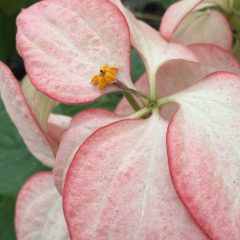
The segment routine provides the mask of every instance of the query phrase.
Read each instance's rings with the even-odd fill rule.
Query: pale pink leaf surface
[[[194,86],[171,97],[180,104],[180,108],[170,123],[167,136],[167,145],[170,169],[173,183],[180,197],[194,218],[210,237],[212,239],[227,240],[235,240],[240,239],[240,210],[239,206],[240,192],[240,166],[239,162],[240,150],[239,146],[240,140],[240,77],[231,73],[220,72],[211,75]]]
[[[140,240],[181,239],[207,239],[204,234],[194,222],[191,218],[178,197],[172,185],[169,173],[166,151],[166,132],[167,124],[160,119],[158,115],[154,115],[150,119],[144,120],[124,120],[114,123],[102,128],[89,137],[81,146],[76,154],[68,172],[64,188],[63,201],[64,211],[68,226],[70,235],[72,240],[82,240],[98,239],[110,240],[114,239],[123,240],[131,240],[136,239]]]
[[[167,40],[171,40],[172,37],[178,27],[183,20],[194,8],[200,4],[203,0],[181,0],[171,5],[167,10],[163,16],[161,23],[160,30],[161,35]]]
[[[20,191],[18,196],[16,205],[15,222],[17,238],[19,240],[70,240],[65,219],[63,214],[62,203],[62,198],[57,191],[54,184],[53,179],[53,175],[49,172],[42,172],[32,176],[25,184]]]
[[[54,179],[56,186],[60,193],[62,193],[66,175],[70,164],[76,152],[81,144],[95,131],[100,128],[113,122],[118,121],[123,118],[109,111],[101,109],[91,109],[82,112],[78,114],[74,117],[68,130],[64,134],[56,157],[56,161],[53,172],[54,174]]]
[[[65,130],[67,130],[70,125],[72,118],[68,116],[56,114],[50,114],[48,120],[47,133],[52,139],[58,143],[60,143],[61,139],[62,136]]]
[[[228,21],[224,15],[218,11],[214,10],[204,11],[194,12],[185,17],[182,23],[181,23],[172,37],[174,41],[181,43],[185,45],[188,45],[196,43],[203,43],[214,44],[228,50],[231,49],[233,40],[231,27]]]
[[[190,50],[197,56],[199,60],[198,64],[185,61],[178,60],[170,61],[163,65],[159,70],[157,76],[157,90],[159,98],[171,95],[172,94],[191,86],[204,77],[209,74],[218,71],[228,71],[236,74],[240,74],[240,67],[239,63],[233,55],[227,51],[217,46],[205,44],[193,44],[195,45],[189,46]],[[133,111],[125,98],[123,98],[118,105],[116,109],[116,114],[126,115],[131,114]],[[146,93],[147,93],[149,88],[146,73],[136,82],[136,88]]]
[[[209,5],[218,5],[224,9],[229,7],[227,1],[202,1],[186,0],[182,0],[170,6],[164,15],[161,24],[160,28],[160,32],[163,37],[168,40],[173,40],[181,43],[187,45],[197,43],[207,43],[214,44],[229,50],[232,46],[233,39],[231,27],[224,15],[218,11],[196,11],[202,8],[206,7]]]
[[[91,101],[104,94],[98,90],[90,82],[93,76],[99,73],[100,67],[105,65],[114,66],[120,68],[117,78],[129,87],[134,87],[131,81],[130,74],[130,41],[128,26],[124,17],[117,7],[106,0],[98,0],[97,2],[93,0],[50,0],[46,1],[42,1],[22,11],[17,20],[18,31],[17,38],[18,48],[25,61],[26,68],[31,80],[36,87],[44,93],[61,102],[70,103],[83,103]],[[106,91],[116,90],[113,86]]]
[[[191,51],[185,47],[179,44],[173,43],[169,43],[160,36],[158,31],[141,21],[137,20],[133,14],[121,4],[120,0],[110,0],[122,11],[126,18],[130,28],[131,38],[131,42],[134,48],[136,48],[143,60],[145,64],[147,71],[150,76],[154,76],[158,70],[159,67],[167,61],[174,59],[182,59],[196,62],[198,60]]]
[[[7,111],[13,122],[16,126],[19,132],[28,148],[34,156],[44,164],[50,167],[53,166],[54,159],[54,155],[52,150],[40,126],[33,115],[27,101],[24,96],[21,88],[17,80],[13,75],[8,67],[1,63],[0,64],[0,89],[1,97]]]
[[[157,76],[158,82],[158,96],[161,97],[172,95],[172,94],[191,86],[204,77],[209,74],[219,71],[226,71],[238,74],[240,74],[240,67],[239,63],[233,55],[227,51],[218,47],[213,45],[203,44],[196,44],[189,47],[193,53],[197,56],[199,60],[198,64],[185,61],[172,61],[164,65],[159,71]]]

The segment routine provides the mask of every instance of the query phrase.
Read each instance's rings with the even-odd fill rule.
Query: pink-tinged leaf
[[[162,19],[160,28],[160,32],[163,38],[170,41],[175,32],[178,27],[183,20],[194,8],[200,4],[203,0],[181,0],[176,3],[172,4],[167,10],[164,15]]]
[[[240,74],[240,67],[239,63],[233,55],[227,51],[219,47],[214,45],[202,44],[193,44],[195,45],[189,46],[190,50],[197,56],[199,60],[198,64],[180,60],[176,60],[170,61],[163,65],[159,70],[157,76],[158,85],[157,86],[158,96],[159,98],[171,95],[190,86],[191,86],[204,77],[209,74],[218,71],[226,71],[231,72],[236,74]],[[127,115],[132,113],[133,111],[125,98],[123,98],[118,105],[116,109],[116,113],[123,115]],[[136,88],[144,92],[148,92],[148,85],[147,76],[144,74],[139,80],[136,84]],[[164,106],[161,111],[162,115],[167,119],[173,114],[171,113],[177,108],[174,106],[167,108]],[[165,112],[169,110],[169,114]]]
[[[159,71],[157,76],[158,82],[158,96],[161,97],[168,96],[179,91],[191,86],[203,78],[207,75],[213,73],[217,71],[226,71],[231,72],[236,74],[240,74],[240,67],[239,63],[233,55],[227,51],[213,45],[203,44],[196,44],[189,47],[194,54],[198,57],[199,63],[197,64],[185,61],[172,61],[164,65]]]
[[[11,118],[13,122],[16,126],[25,143],[33,155],[44,164],[48,166],[53,166],[54,156],[53,152],[46,138],[46,137],[32,113],[30,108],[17,81],[11,72],[9,68],[2,63],[0,63],[0,89],[1,97],[8,113]]]
[[[218,11],[214,10],[204,11],[194,12],[188,15],[183,21],[177,29],[172,38],[172,39],[185,45],[188,45],[196,43],[203,43],[214,44],[219,46],[225,49],[230,50],[232,46],[233,39],[231,27],[228,21],[224,15]]]
[[[42,239],[47,240],[70,240],[66,224],[63,213],[62,204],[62,198],[57,191],[54,185],[53,179],[53,175],[49,172],[42,172],[32,176],[25,184],[20,191],[16,204],[15,223],[17,238],[19,240],[38,240]]]
[[[117,78],[129,87],[133,87],[130,76],[130,43],[128,26],[124,17],[117,7],[106,0],[71,0],[49,0],[47,1],[42,1],[21,12],[17,20],[18,31],[17,38],[18,48],[24,59],[27,71],[33,84],[41,91],[55,99],[61,102],[68,103],[85,103],[93,100],[103,94],[91,83],[92,77],[100,72],[100,67],[106,65],[118,67],[120,69],[118,73]],[[117,90],[113,87],[109,87],[106,91]]]
[[[180,108],[174,116],[168,128],[167,143],[169,162],[173,183],[180,197],[190,212],[193,217],[207,234],[213,239],[224,240],[228,239],[235,240],[240,239],[240,207],[239,203],[240,189],[240,150],[239,146],[240,140],[240,77],[231,73],[220,72],[211,75],[194,86],[171,97],[180,104]]]
[[[54,114],[50,114],[49,118],[48,119],[47,134],[54,140],[58,143],[60,143],[61,139],[62,136],[64,132],[70,125],[70,123],[72,119],[71,117],[62,115]]]
[[[59,149],[57,153],[55,166],[53,171],[55,184],[60,193],[62,193],[65,180],[66,174],[73,158],[80,145],[95,131],[100,128],[113,122],[118,121],[123,118],[111,112],[105,110],[99,109],[91,109],[85,111],[78,114],[74,117],[68,130],[64,133]]]
[[[165,239],[207,239],[204,234],[194,222],[188,214],[177,195],[171,182],[166,154],[166,146],[165,141],[167,124],[159,119],[159,115],[153,115],[150,119],[144,120],[124,120],[114,123],[102,128],[89,137],[80,147],[69,169],[64,187],[63,200],[64,211],[70,235],[72,240],[82,240],[99,239],[110,240],[114,239],[123,240],[129,240],[136,239],[141,240],[152,239],[156,240]]]
[[[191,51],[185,47],[179,44],[173,43],[169,43],[160,36],[158,31],[157,31],[148,25],[141,21],[137,20],[133,14],[127,9],[123,7],[123,6],[119,0],[110,0],[115,4],[116,4],[126,17],[128,23],[130,28],[131,38],[131,42],[134,48],[136,48],[143,60],[145,64],[148,74],[154,77],[159,67],[167,61],[174,59],[182,59],[190,61],[197,62],[197,59]]]

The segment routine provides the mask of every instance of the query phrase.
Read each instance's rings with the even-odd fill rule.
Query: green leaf
[[[0,235],[1,233],[0,239],[3,240],[16,240],[14,226],[14,216],[15,202],[15,198],[11,197],[5,196],[0,195]]]
[[[172,4],[178,1],[176,0],[162,0],[158,2],[162,5],[162,6],[165,10],[166,9]]]
[[[2,102],[0,100],[0,120],[1,118],[0,133],[1,134],[0,143],[0,194],[4,195],[15,196],[25,181],[33,174],[40,171],[47,170],[48,168],[44,166],[38,161],[33,157],[26,147],[18,133],[15,127],[12,123],[5,110]]]
[[[89,104],[83,105],[69,105],[59,104],[56,108],[54,112],[57,113],[66,115],[71,116],[73,116],[79,112],[91,108],[102,108],[111,111],[113,111],[117,105],[122,96],[122,94],[120,93],[111,93],[113,94],[108,94],[101,98]]]
[[[134,49],[132,49],[131,54],[131,75],[133,82],[136,82],[144,72],[145,71],[145,67],[143,62],[139,56],[136,50]]]
[[[234,4],[233,5],[235,10],[240,11],[240,1],[238,0],[234,0]]]

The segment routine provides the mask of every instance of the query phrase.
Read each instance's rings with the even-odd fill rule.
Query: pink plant
[[[229,51],[232,47],[232,38],[231,29],[224,15],[214,10],[195,18],[198,9],[216,3],[216,1],[203,1],[183,0],[171,6],[164,16],[159,32],[137,19],[117,0],[44,0],[21,12],[17,21],[18,28],[17,39],[18,49],[24,60],[28,75],[33,85],[26,79],[27,89],[32,89],[28,95],[23,85],[23,92],[5,65],[0,66],[0,86],[1,96],[10,115],[23,137],[30,150],[44,163],[53,167],[53,173],[40,173],[30,178],[21,190],[18,198],[15,219],[18,240],[56,239],[62,240],[71,239],[75,240],[100,239],[108,240],[217,239],[227,239],[236,240],[240,238],[239,180],[240,170],[238,162],[240,154],[239,144],[240,140],[240,64]],[[73,104],[83,104],[94,100],[102,95],[114,91],[125,91],[133,95],[141,109],[133,113],[125,98],[120,102],[115,113],[99,109],[90,109],[75,115],[69,125],[70,119],[63,116],[50,115],[53,107],[59,102]],[[146,72],[135,85],[131,82],[130,71],[130,45],[137,49],[146,67]],[[31,91],[37,91],[40,97],[37,101]],[[197,26],[204,26],[200,35],[196,30]],[[224,8],[229,1],[223,1],[220,7]]]

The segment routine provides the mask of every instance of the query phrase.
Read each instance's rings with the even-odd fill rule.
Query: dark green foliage
[[[15,235],[14,224],[14,216],[15,202],[15,198],[7,196],[0,195],[0,239],[3,240],[14,240],[16,239]]]
[[[0,194],[2,195],[15,196],[25,181],[34,173],[48,169],[33,157],[26,147],[18,133],[15,127],[12,123],[7,114],[1,101],[0,103],[0,120],[1,118],[0,131],[1,135],[0,142]]]

